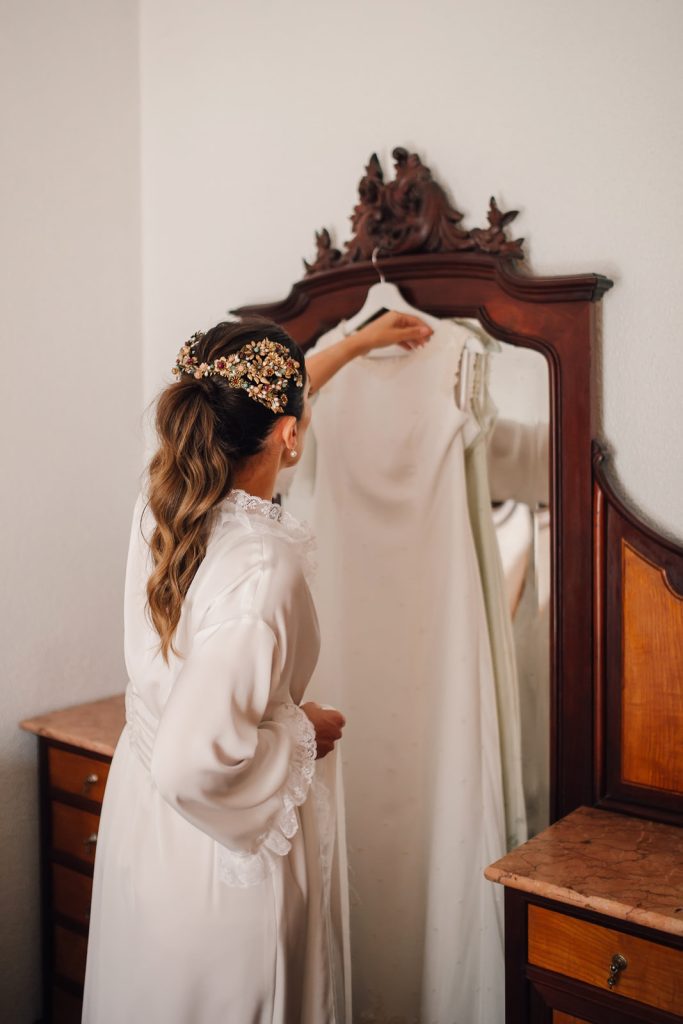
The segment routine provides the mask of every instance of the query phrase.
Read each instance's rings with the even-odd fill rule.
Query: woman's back
[[[146,588],[152,562],[147,540],[155,524],[140,497],[135,508],[127,570],[125,600],[125,650],[129,679],[126,696],[127,722],[112,763],[103,809],[97,858],[83,1019],[88,1024],[170,1024],[213,1024],[220,1019],[260,1023],[291,1020],[308,1024],[341,1020],[341,982],[329,940],[315,807],[305,800],[314,774],[315,746],[312,727],[298,705],[317,660],[319,644],[318,623],[307,582],[312,566],[312,537],[305,527],[275,505],[234,489],[218,507],[206,552],[184,599],[173,646],[181,653],[164,661],[146,606]]]
[[[151,622],[147,605],[147,583],[153,565],[148,541],[154,528],[154,520],[143,494],[139,496],[134,511],[127,566],[124,605],[124,652],[128,677],[152,713],[160,714],[176,679],[192,650],[197,636],[201,639],[204,631],[226,621],[250,616],[261,621],[272,629],[282,654],[293,645],[292,629],[299,630],[308,638],[308,658],[297,667],[302,677],[313,671],[319,648],[318,621],[307,583],[315,569],[314,553],[315,541],[309,529],[276,505],[234,488],[218,506],[205,554],[184,599],[174,641],[175,653],[165,663],[159,648],[159,638]],[[291,678],[290,666],[286,659],[285,681]]]

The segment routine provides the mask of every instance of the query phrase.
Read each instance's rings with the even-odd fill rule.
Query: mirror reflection
[[[458,1020],[499,1019],[502,987],[502,909],[499,890],[481,877],[485,866],[548,824],[550,531],[548,447],[550,401],[547,363],[541,353],[495,340],[474,320],[429,320],[435,333],[421,349],[378,348],[344,366],[313,398],[314,412],[303,460],[278,476],[281,505],[313,526],[317,539],[317,572],[312,585],[321,629],[321,654],[306,697],[342,709],[347,721],[336,778],[337,812],[346,829],[354,1019],[362,1022],[446,1019],[443,1012],[458,1007]],[[307,358],[330,347],[360,324],[361,314],[321,337]]]

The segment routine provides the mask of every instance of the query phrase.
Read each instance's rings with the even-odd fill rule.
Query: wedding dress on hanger
[[[318,573],[313,587],[322,639],[320,659],[307,692],[313,698],[339,706],[347,720],[341,751],[346,799],[355,1023],[503,1024],[502,907],[497,889],[482,878],[485,867],[506,849],[499,730],[492,660],[479,568],[468,516],[463,429],[469,415],[458,408],[454,391],[458,362],[469,331],[448,321],[439,321],[428,344],[414,351],[382,352],[353,360],[317,393],[308,465],[294,475],[282,504],[312,521],[318,538]],[[344,336],[344,321],[318,342],[315,352]]]

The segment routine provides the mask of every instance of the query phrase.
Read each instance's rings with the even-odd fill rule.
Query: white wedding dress
[[[456,374],[467,330],[445,320],[424,348],[400,355],[357,358],[347,365],[316,395],[313,422],[315,442],[306,463],[283,475],[283,505],[311,517],[317,534],[319,567],[314,589],[322,636],[321,655],[308,692],[312,698],[331,700],[347,717],[342,750],[350,878],[354,1024],[502,1024],[504,1018],[502,910],[498,888],[483,878],[483,869],[506,850],[499,733],[492,662],[479,570],[468,516],[463,438],[466,416],[454,401]],[[313,353],[343,337],[344,322],[320,340]]]
[[[112,761],[104,801],[95,867],[83,1015],[87,1024],[345,1024],[348,946],[344,933],[346,871],[344,841],[335,829],[336,754],[317,761],[313,726],[298,707],[319,654],[319,629],[308,584],[312,538],[306,527],[276,505],[235,490],[223,501],[204,558],[185,597],[175,642],[184,657],[171,656],[167,666],[158,653],[158,638],[147,621],[145,588],[150,566],[146,537],[154,526],[139,499],[133,521],[125,591],[125,651],[129,680],[126,695],[126,724]]]

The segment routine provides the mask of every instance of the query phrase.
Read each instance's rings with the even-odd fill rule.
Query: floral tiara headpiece
[[[185,372],[197,379],[212,376],[222,376],[231,387],[244,389],[250,397],[277,413],[283,412],[287,404],[287,390],[291,380],[298,387],[303,387],[303,379],[299,362],[292,357],[290,351],[284,344],[265,338],[261,340],[247,342],[238,352],[219,357],[210,363],[200,362],[194,352],[195,347],[203,337],[203,332],[196,332],[181,349],[171,372],[178,377]]]

